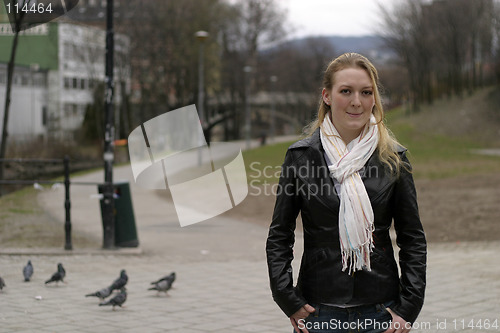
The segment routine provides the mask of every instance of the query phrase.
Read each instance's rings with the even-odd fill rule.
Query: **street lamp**
[[[202,132],[199,138],[198,159],[198,165],[201,166],[202,160],[202,153],[201,148],[204,143],[204,129],[205,125],[204,104],[204,45],[206,40],[209,36],[208,32],[204,31],[198,31],[194,34],[200,45],[199,50],[198,72],[199,70],[198,81],[198,102],[197,104],[200,121],[202,128]]]
[[[273,95],[275,95],[276,91],[275,85],[278,80],[278,77],[274,75],[270,77],[270,81],[272,85],[271,89],[272,94],[271,93],[271,128],[270,132],[271,140],[274,141],[275,135],[275,96],[272,96]]]
[[[114,68],[114,42],[113,19],[113,0],[107,0],[106,15],[106,46],[105,69],[105,80],[106,84],[105,91],[105,123],[104,146],[103,161],[104,159],[104,174],[103,201],[102,217],[103,219],[103,249],[112,249],[115,245],[115,223],[114,212],[115,206],[113,192],[114,194],[113,179],[114,147],[113,144],[115,134],[114,121],[114,110],[113,106],[114,88],[113,76]]]
[[[246,150],[250,149],[250,140],[251,128],[250,105],[249,101],[250,95],[250,75],[252,71],[253,70],[251,66],[244,66],[243,70],[245,74],[245,128],[246,146]]]
[[[196,39],[198,40],[200,45],[199,50],[199,66],[198,71],[199,69],[198,82],[198,110],[202,127],[205,125],[204,104],[204,45],[206,40],[209,36],[209,33],[205,31],[197,31],[195,34]]]

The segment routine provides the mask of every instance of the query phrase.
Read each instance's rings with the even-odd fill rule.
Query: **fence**
[[[65,221],[64,225],[65,233],[65,241],[64,250],[72,250],[73,248],[71,234],[72,225],[71,224],[71,211],[70,188],[70,184],[79,185],[90,185],[94,186],[99,185],[99,183],[91,182],[70,182],[70,160],[68,156],[66,156],[62,159],[0,159],[0,163],[26,163],[49,164],[57,164],[62,163],[64,171],[64,180],[63,180],[65,191],[65,198],[64,202],[65,214]],[[8,180],[0,179],[0,185],[24,185],[45,184],[57,184],[61,183],[60,181],[46,180]]]

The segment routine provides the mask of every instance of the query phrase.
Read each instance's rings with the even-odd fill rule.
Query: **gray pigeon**
[[[57,268],[58,266],[58,271],[52,275],[52,277],[46,281],[45,280],[45,284],[51,283],[52,282],[56,282],[56,286],[57,285],[59,281],[64,282],[63,280],[65,276],[65,271],[61,263],[58,263]]]
[[[109,287],[107,287],[93,293],[91,293],[84,296],[87,297],[98,297],[101,301],[105,299],[107,297],[111,295],[112,291],[113,290]]]
[[[1,277],[0,278],[0,290],[4,289],[2,288],[6,286],[4,279]]]
[[[155,285],[159,283],[160,282],[165,280],[170,282],[172,285],[176,278],[176,274],[177,273],[173,272],[166,276],[165,276],[158,280],[150,283],[153,285]]]
[[[127,295],[125,287],[123,287],[120,289],[120,293],[119,293],[115,296],[106,302],[103,302],[99,304],[99,306],[103,306],[112,305],[113,312],[115,310],[115,306],[119,306],[122,307],[122,306],[125,302],[127,298]]]
[[[31,261],[29,260],[27,264],[23,269],[24,280],[25,282],[29,282],[34,272],[34,270]]]
[[[150,290],[156,290],[158,291],[157,295],[161,294],[159,293],[161,292],[165,292],[166,295],[167,293],[167,291],[171,289],[173,283],[168,280],[161,280],[157,283],[156,283],[154,287],[147,289]]]
[[[119,290],[124,287],[127,283],[128,281],[128,277],[125,271],[126,270],[121,270],[120,275],[120,277],[115,280],[111,285],[109,288],[111,289],[111,291],[115,290]]]

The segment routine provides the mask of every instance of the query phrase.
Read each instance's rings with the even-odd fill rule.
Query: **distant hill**
[[[355,36],[351,37],[339,36],[332,36],[327,38],[339,53],[352,52],[360,53],[366,56],[375,63],[385,63],[396,58],[396,54],[386,46],[383,38],[379,36]]]
[[[339,54],[347,52],[356,52],[366,56],[375,63],[385,63],[395,59],[396,57],[395,53],[386,46],[383,38],[375,35],[361,36],[337,36],[334,35],[330,36],[313,36],[290,40],[280,45],[287,45],[295,47],[298,49],[302,49],[307,46],[307,41],[310,39],[315,39],[320,38],[333,45],[335,51]]]
[[[384,42],[382,38],[378,36],[355,36],[351,37],[341,36],[329,36],[326,37],[335,48],[340,52],[364,52],[375,49],[380,49],[384,47]]]

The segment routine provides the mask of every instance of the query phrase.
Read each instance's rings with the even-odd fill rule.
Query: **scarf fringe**
[[[364,244],[357,248],[342,249],[342,271],[346,271],[348,268],[348,274],[351,275],[356,271],[361,270],[371,271],[370,258],[370,253],[373,252],[373,243],[370,238],[370,241]]]

